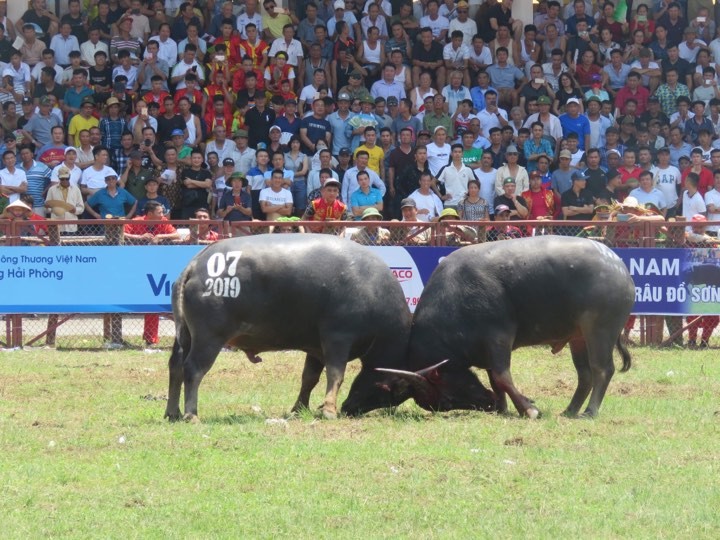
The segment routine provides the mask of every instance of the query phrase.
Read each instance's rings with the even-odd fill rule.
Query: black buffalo
[[[402,289],[384,262],[369,250],[355,243],[329,235],[264,235],[226,240],[207,247],[192,260],[173,286],[173,309],[176,327],[176,338],[169,362],[169,393],[165,416],[173,420],[180,418],[179,400],[183,382],[185,386],[185,419],[197,419],[198,387],[223,347],[228,343],[243,350],[251,361],[259,361],[258,352],[293,349],[306,352],[301,388],[293,410],[308,406],[310,394],[325,367],[328,381],[323,408],[325,417],[335,417],[337,392],[342,384],[347,361],[361,358],[363,368],[353,384],[353,392],[373,397],[378,406],[390,405],[390,395],[374,385],[382,376],[373,368],[393,364],[404,357],[410,332],[411,317]]]
[[[412,396],[420,406],[429,410],[477,409],[506,411],[508,394],[520,414],[535,418],[540,413],[533,403],[515,388],[510,371],[511,351],[522,346],[549,344],[555,353],[569,343],[578,378],[578,386],[564,414],[576,417],[589,394],[590,400],[584,415],[592,417],[597,414],[609,383],[614,373],[613,350],[616,345],[622,356],[624,371],[630,368],[631,357],[619,338],[634,302],[634,286],[628,271],[621,259],[605,246],[587,239],[548,236],[474,245],[457,250],[441,262],[426,285],[414,316],[407,358],[404,367],[398,371],[397,365],[383,370],[392,374],[385,384],[395,404]],[[385,403],[374,404],[375,396],[350,395],[342,409],[350,414],[368,411]],[[472,366],[487,370],[493,391],[487,390],[471,370]]]

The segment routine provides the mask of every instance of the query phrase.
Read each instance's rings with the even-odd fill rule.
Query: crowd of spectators
[[[413,200],[419,221],[438,221],[448,208],[464,220],[593,219],[597,207],[631,196],[666,217],[704,215],[711,221],[720,220],[720,74],[716,63],[720,50],[713,14],[703,2],[597,3],[573,0],[564,6],[554,0],[538,2],[532,25],[512,17],[512,0],[477,2],[446,0],[395,1],[293,0],[288,9],[271,0],[245,2],[114,0],[69,0],[66,14],[47,11],[46,0],[32,0],[28,10],[14,23],[0,1],[1,129],[0,207],[27,195],[35,215],[53,219],[141,218],[152,206],[153,215],[171,218],[194,219],[198,211],[231,222],[299,217],[306,220],[363,220],[363,216],[402,220],[406,201]],[[77,226],[64,224],[61,234],[76,234]]]

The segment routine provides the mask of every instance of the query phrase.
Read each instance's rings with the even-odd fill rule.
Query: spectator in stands
[[[45,209],[50,215],[49,219],[56,220],[76,221],[84,210],[84,203],[81,191],[76,184],[71,183],[71,172],[61,164],[57,173],[58,183],[50,186],[45,199]],[[74,234],[77,230],[77,225],[71,224],[58,226],[61,234]]]
[[[436,221],[443,209],[443,204],[440,198],[431,188],[434,179],[430,173],[421,173],[419,179],[419,188],[410,194],[409,198],[413,199],[416,203],[418,219],[425,222]]]
[[[594,212],[593,195],[587,188],[587,177],[580,170],[575,170],[572,174],[572,187],[568,190],[562,193],[561,202],[562,211],[564,219],[569,220],[588,220],[592,219]]]
[[[230,222],[241,221],[252,221],[252,200],[249,192],[247,188],[248,182],[245,176],[241,173],[237,172],[233,172],[225,181],[227,188],[219,199],[218,206],[218,217]]]
[[[125,239],[127,243],[138,244],[149,244],[154,245],[162,243],[168,243],[179,239],[179,234],[173,225],[167,222],[163,205],[157,201],[150,200],[145,203],[143,210],[143,216],[134,217],[131,222],[124,226]],[[146,340],[157,344],[157,333],[149,341],[146,336]],[[150,225],[146,224],[147,221],[158,221],[161,223]]]
[[[340,188],[340,182],[331,177],[326,179],[321,189],[321,197],[314,200],[309,203],[302,218],[303,221],[327,221],[350,220],[351,217],[346,204],[339,200]],[[321,228],[316,227],[309,228],[314,232],[331,232],[332,229]]]
[[[26,193],[32,196],[35,203],[33,210],[39,216],[45,216],[44,202],[44,197],[50,183],[51,170],[44,164],[34,160],[34,147],[31,145],[22,145],[20,152],[21,163],[18,168],[25,173],[27,184],[27,188]]]
[[[208,192],[212,187],[212,175],[207,169],[203,168],[203,153],[196,149],[191,151],[190,162],[190,167],[182,168],[180,178],[182,186],[182,219],[188,219],[194,215],[197,209],[206,207],[208,203]]]
[[[118,177],[114,174],[110,174],[105,179],[106,187],[98,190],[89,197],[85,203],[85,208],[86,212],[96,219],[132,218],[135,212],[137,205],[137,201],[129,192],[118,186]]]

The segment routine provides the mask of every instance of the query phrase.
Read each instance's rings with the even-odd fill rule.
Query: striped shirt
[[[27,179],[27,193],[33,197],[33,207],[43,207],[45,202],[44,194],[50,182],[51,173],[51,169],[44,164],[34,160],[29,168],[25,168],[21,163],[17,168],[24,171]]]

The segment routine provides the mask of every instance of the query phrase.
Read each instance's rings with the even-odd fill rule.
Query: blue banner
[[[171,286],[189,261],[203,246],[101,246],[95,247],[23,247],[5,248],[0,255],[0,312],[9,314],[36,313],[159,313],[171,311]],[[615,250],[628,267],[636,286],[636,302],[633,313],[651,315],[720,314],[720,249],[644,249],[628,248]],[[413,312],[423,288],[438,263],[455,248],[403,247],[371,247],[387,264],[404,290],[408,305]]]

